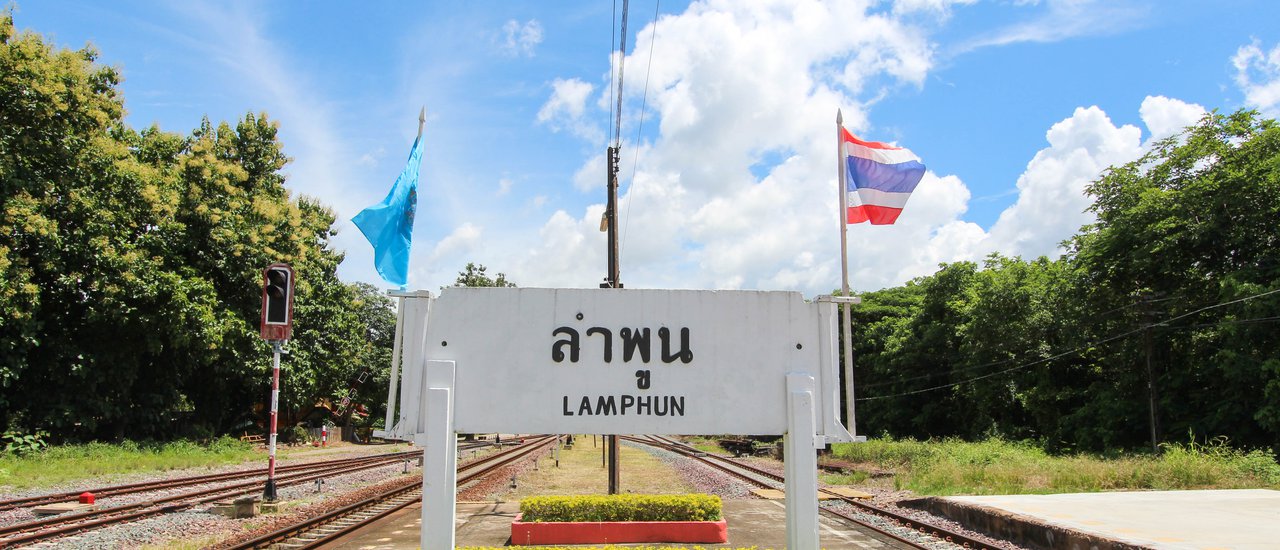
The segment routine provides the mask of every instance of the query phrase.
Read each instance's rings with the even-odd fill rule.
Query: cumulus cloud
[[[920,86],[931,64],[929,40],[911,26],[857,4],[710,1],[694,3],[683,14],[662,17],[654,28],[642,29],[627,67],[645,66],[651,45],[655,62],[649,73],[648,105],[656,115],[658,136],[645,146],[636,174],[624,192],[623,280],[630,286],[655,287],[828,289],[839,282],[837,193],[831,139],[836,107],[844,107],[847,127],[866,128],[866,109],[857,95],[887,86]],[[604,237],[598,230],[601,204],[575,216],[560,210],[543,226],[542,242],[521,271],[521,280],[546,281],[561,285],[592,286],[600,280],[594,270],[561,270],[561,260],[576,265],[603,265]],[[594,102],[594,109],[608,109],[604,102],[586,100],[589,83],[561,79],[552,83],[553,93],[538,116],[540,122],[565,126]],[[597,187],[603,173],[603,157],[587,159],[574,181],[579,188]],[[759,178],[750,169],[766,157],[783,160]],[[627,99],[634,108],[641,90],[629,87]],[[624,161],[637,149],[624,146]],[[831,40],[812,40],[812,36],[830,36]],[[824,126],[832,132],[814,132]]]
[[[483,228],[469,223],[464,223],[457,227],[447,236],[439,241],[431,252],[428,264],[443,264],[450,265],[457,264],[459,259],[464,258],[475,249],[483,235]]]
[[[1280,116],[1280,45],[1275,46],[1268,52],[1263,50],[1260,42],[1255,39],[1251,44],[1240,47],[1232,60],[1236,72],[1235,81],[1244,93],[1248,105],[1261,111],[1265,116],[1272,117]]]
[[[1136,160],[1151,142],[1171,136],[1196,123],[1206,112],[1203,107],[1160,96],[1150,96],[1145,99],[1138,110],[1143,122],[1150,132],[1150,138],[1143,143],[1140,129],[1131,125],[1116,126],[1099,107],[1077,108],[1072,116],[1052,126],[1046,135],[1049,146],[1036,154],[1017,181],[1018,197],[1016,202],[1002,213],[979,248],[983,253],[997,251],[1003,254],[1028,257],[1061,255],[1059,243],[1077,232],[1080,227],[1095,220],[1095,216],[1086,210],[1093,202],[1084,192],[1088,184],[1097,179],[1106,168]]]
[[[1139,110],[1140,117],[1150,132],[1149,142],[1157,141],[1180,133],[1188,127],[1197,124],[1208,112],[1200,105],[1186,103],[1180,100],[1168,98],[1163,96],[1149,96],[1144,101]]]
[[[522,23],[513,19],[507,21],[503,27],[503,40],[500,47],[503,53],[510,56],[517,56],[534,57],[536,46],[543,41],[543,29],[540,23],[535,19]]]
[[[586,103],[595,87],[591,84],[576,78],[566,79],[557,78],[551,83],[552,89],[551,97],[544,103],[537,114],[537,121],[547,125],[555,131],[568,130],[578,136],[593,142],[604,142],[604,133],[598,126],[585,119]]]
[[[1086,210],[1091,203],[1084,190],[1106,167],[1136,159],[1141,153],[1141,129],[1130,125],[1116,127],[1104,111],[1096,107],[1077,108],[1072,116],[1052,126],[1045,136],[1050,145],[1037,153],[1017,182],[1019,194],[1016,203],[1002,213],[992,228],[984,249],[1010,255],[1035,256],[1045,254],[1058,254],[1057,244],[1093,218]]]
[[[660,18],[658,26],[648,96],[659,130],[644,146],[637,171],[623,193],[622,279],[629,287],[799,290],[811,295],[835,290],[840,284],[838,192],[833,158],[834,110],[843,107],[845,125],[857,133],[868,129],[868,100],[889,87],[920,86],[932,65],[933,53],[928,39],[890,13],[877,13],[864,6],[810,2],[745,3],[713,0],[691,4],[685,13]],[[928,172],[894,227],[852,226],[848,232],[852,284],[859,289],[881,288],[935,272],[939,263],[981,259],[992,251],[1029,257],[1060,254],[1059,244],[1092,220],[1084,188],[1108,166],[1137,159],[1150,141],[1137,126],[1117,125],[1098,107],[1081,107],[1046,131],[1046,146],[1033,157],[1016,183],[1018,199],[989,230],[963,219],[972,195],[958,174]],[[509,273],[523,285],[594,287],[604,274],[605,238],[598,228],[604,205],[596,204],[577,212],[555,211]],[[598,91],[585,82],[558,79],[539,119],[542,123],[599,115],[607,107],[591,99]],[[1151,138],[1172,135],[1204,114],[1202,107],[1163,97],[1149,97],[1138,109]],[[578,189],[597,188],[604,172],[602,155],[585,159],[575,179]],[[634,56],[647,55],[652,28],[641,29]],[[628,90],[628,106],[633,104],[640,90]],[[626,59],[627,66],[644,66],[640,59]],[[624,146],[624,162],[637,149]],[[810,40],[811,36],[831,36],[833,40]],[[909,146],[911,136],[897,136]]]

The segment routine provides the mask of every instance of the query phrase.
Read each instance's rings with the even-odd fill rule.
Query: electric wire
[[[612,57],[616,44],[617,13],[617,0],[613,1],[613,8],[611,16],[611,32],[609,52]],[[614,101],[615,88],[614,86],[615,80],[613,77],[614,68],[611,62],[611,71],[609,81],[609,90],[610,92],[609,105],[613,105]],[[606,118],[606,127],[608,127],[611,121]],[[610,112],[610,118],[613,115]]]
[[[623,4],[620,30],[617,69],[617,77],[615,119],[613,133],[614,148],[620,148],[622,111],[623,106],[625,65],[629,0],[623,0]]]
[[[635,175],[637,171],[640,149],[639,145],[641,141],[647,103],[647,98],[654,46],[656,39],[656,30],[659,14],[660,0],[655,0],[655,13],[652,26],[650,49],[646,70],[646,75],[637,130],[637,137],[635,141],[635,154],[633,158],[633,168],[629,179],[630,183],[622,210],[623,226],[618,256],[621,257],[625,248],[627,232],[629,225],[629,207],[631,196],[629,191],[635,183]]]
[[[1019,356],[1006,359],[944,371],[927,373],[911,377],[862,385],[866,389],[902,384],[903,383],[945,376],[961,374],[982,370],[988,368],[1013,363],[1020,360]],[[1167,298],[1141,301],[1117,307],[1092,316],[1101,317],[1122,310],[1141,305],[1177,299],[1181,297],[1171,297]]]
[[[954,387],[1037,365],[1093,347],[1133,335],[1157,326],[1168,326],[1168,323],[1182,319],[1201,312],[1263,297],[1273,294],[1280,293],[1280,288],[1221,303],[1214,304],[1162,321],[1145,325],[1129,331],[1085,344],[1063,352],[998,371],[956,382],[890,395],[856,398],[856,401],[872,401],[920,394]],[[1258,320],[1268,320],[1272,318],[1258,318]]]

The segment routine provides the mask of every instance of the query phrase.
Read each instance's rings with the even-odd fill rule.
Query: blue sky
[[[939,262],[979,259],[992,252],[1028,257],[1060,253],[1058,244],[1091,218],[1083,188],[1108,165],[1137,159],[1151,138],[1171,135],[1209,109],[1257,108],[1273,117],[1280,108],[1280,4],[1268,1],[1006,0],[675,2],[634,1],[629,16],[624,98],[622,281],[630,287],[800,290],[810,297],[840,286],[834,116],[839,107],[853,133],[911,148],[931,169],[895,226],[849,228],[852,282],[858,290],[879,288],[932,272]],[[320,198],[340,216],[336,245],[348,253],[339,276],[379,284],[369,246],[348,219],[385,195],[408,154],[420,105],[429,110],[409,287],[433,290],[450,283],[467,261],[481,262],[524,286],[593,287],[605,274],[605,237],[597,229],[604,201],[603,151],[608,130],[614,4],[607,2],[441,2],[418,6],[378,3],[98,2],[48,0],[17,5],[16,26],[43,34],[60,47],[97,46],[101,62],[122,68],[129,124],[186,133],[206,115],[216,122],[263,110],[280,123],[291,191]]]

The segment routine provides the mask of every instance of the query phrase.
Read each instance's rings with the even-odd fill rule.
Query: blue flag
[[[406,285],[413,226],[417,201],[416,191],[423,148],[421,134],[415,140],[407,163],[386,198],[379,203],[365,209],[352,218],[353,223],[358,227],[374,248],[375,265],[378,272],[383,279],[402,288]]]

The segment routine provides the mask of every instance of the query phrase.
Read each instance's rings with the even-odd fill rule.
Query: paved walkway
[[[1022,518],[1044,526],[1054,526],[1130,545],[1164,549],[1209,549],[1274,550],[1280,547],[1280,491],[1260,489],[1242,490],[1166,491],[1092,493],[1074,494],[948,497],[941,500],[986,510],[988,515],[1002,515],[1004,520]]]

